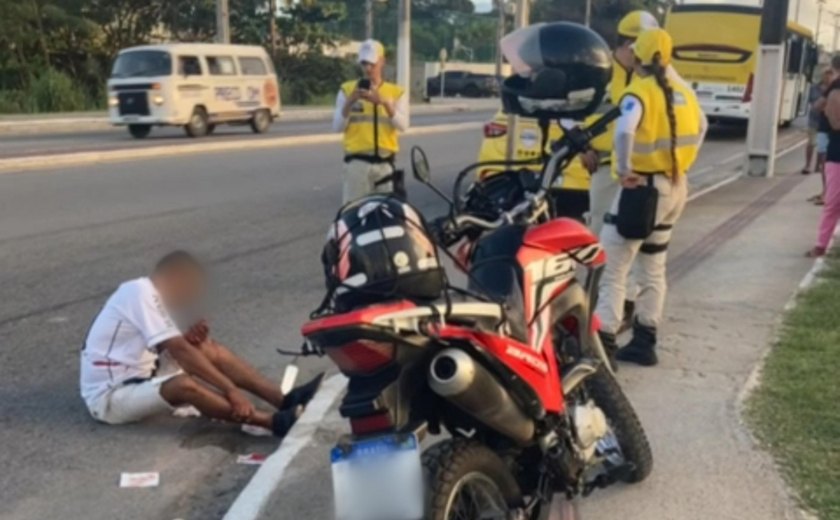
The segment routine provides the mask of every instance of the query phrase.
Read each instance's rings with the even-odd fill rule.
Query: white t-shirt
[[[160,295],[149,278],[141,278],[123,283],[107,301],[91,326],[81,356],[80,386],[82,398],[89,404],[108,390],[134,378],[150,378],[154,373],[159,356],[157,348],[164,341],[182,334],[164,305]]]

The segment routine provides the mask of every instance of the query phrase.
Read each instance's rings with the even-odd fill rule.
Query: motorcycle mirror
[[[419,146],[414,146],[411,151],[411,157],[413,176],[420,182],[426,184],[431,184],[431,174],[428,159],[424,151]]]

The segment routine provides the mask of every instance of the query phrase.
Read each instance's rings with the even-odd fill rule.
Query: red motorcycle
[[[593,311],[598,279],[606,257],[597,240],[582,224],[570,219],[552,219],[548,194],[561,168],[618,114],[612,113],[590,128],[566,132],[534,185],[500,189],[499,179],[479,181],[463,196],[457,193],[468,172],[486,164],[474,164],[459,174],[452,211],[433,226],[436,243],[445,248],[461,241],[467,244],[457,262],[467,271],[468,289],[446,288],[440,300],[366,299],[350,309],[318,315],[302,329],[309,351],[326,354],[350,380],[339,410],[349,420],[352,433],[343,437],[331,452],[336,518],[374,520],[547,519],[555,496],[559,494],[563,519],[575,518],[576,498],[617,482],[638,482],[649,476],[653,458],[642,426],[613,374],[597,333],[598,321]],[[417,148],[411,152],[415,177],[442,195],[431,183],[426,155]],[[370,220],[383,196],[359,203],[359,214]],[[449,435],[430,447],[423,443],[428,435]],[[336,237],[339,247],[348,245],[345,239]]]

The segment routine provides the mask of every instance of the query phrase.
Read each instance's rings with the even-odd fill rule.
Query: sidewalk
[[[77,112],[46,114],[0,114],[0,134],[26,134],[76,132],[87,132],[113,128],[107,117],[107,111],[93,111],[91,112]],[[411,108],[413,114],[426,114],[430,115],[443,113],[487,110],[500,107],[500,101],[495,99],[444,98],[446,99],[434,99],[429,103],[413,104]],[[331,119],[334,107],[284,106],[281,110],[279,121],[314,121]]]
[[[643,484],[598,491],[582,503],[583,518],[621,518],[625,520],[790,520],[802,518],[768,455],[758,449],[740,420],[740,395],[749,376],[772,341],[780,312],[813,262],[803,257],[815,238],[819,209],[804,201],[819,189],[819,178],[799,176],[800,154],[793,152],[778,161],[779,176],[771,180],[742,178],[690,203],[671,244],[669,267],[670,289],[666,322],[660,331],[660,365],[652,369],[623,365],[619,375],[645,425],[654,451],[655,463],[653,475]],[[328,451],[340,433],[348,429],[334,408],[325,418],[307,446],[294,458],[264,510],[272,519],[332,518],[332,500]]]

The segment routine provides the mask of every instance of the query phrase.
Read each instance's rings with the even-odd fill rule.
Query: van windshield
[[[114,78],[168,76],[172,74],[172,61],[171,56],[168,52],[152,50],[125,52],[119,55],[114,63],[111,76]]]

